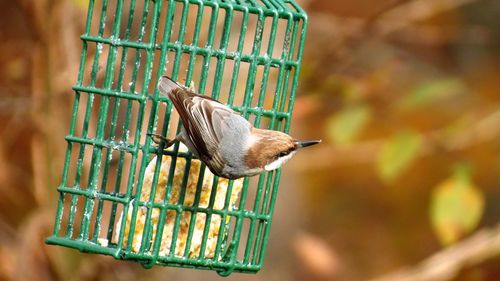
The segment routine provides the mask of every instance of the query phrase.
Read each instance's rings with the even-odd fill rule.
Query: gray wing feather
[[[227,145],[227,140],[223,139],[231,134],[238,134],[239,129],[234,126],[236,119],[241,118],[243,121],[242,125],[249,128],[249,123],[240,115],[231,109],[213,100],[205,98],[201,96],[193,97],[189,104],[188,109],[192,114],[189,119],[191,120],[192,128],[191,133],[202,138],[205,146],[209,165],[208,165],[215,174],[219,174],[225,167],[227,159],[224,158],[222,152],[223,145]],[[237,135],[228,138],[240,138],[243,136]],[[202,155],[200,158],[203,159]]]
[[[215,150],[219,149],[219,146],[223,140],[224,136],[227,136],[233,133],[236,134],[240,129],[237,125],[241,125],[246,128],[251,127],[247,120],[243,118],[240,114],[225,106],[216,101],[206,99],[201,96],[192,99],[190,110],[193,116],[196,129],[203,134],[206,145]]]
[[[219,141],[222,140],[223,136],[224,136],[223,132],[226,131],[226,132],[230,129],[229,126],[228,122],[233,114],[227,111],[223,110],[217,110],[217,109],[212,111],[212,125],[214,130],[215,136]]]
[[[224,164],[220,149],[220,145],[227,134],[238,134],[242,130],[250,130],[251,124],[239,114],[228,107],[206,96],[196,94],[178,84],[164,75],[159,82],[158,87],[162,93],[170,98],[179,113],[185,128],[191,141],[195,147],[201,160],[208,162],[207,164],[213,172],[222,171]]]
[[[206,145],[209,150],[214,151],[212,150],[217,149],[219,141],[220,140],[216,132],[214,127],[212,118],[214,109],[213,102],[202,98],[195,97],[191,100],[192,102],[187,106],[192,115],[193,119],[193,124],[197,131],[202,135]]]

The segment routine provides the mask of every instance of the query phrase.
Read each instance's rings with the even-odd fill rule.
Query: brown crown
[[[297,149],[294,139],[290,136],[284,133],[278,131],[264,130],[253,128],[252,133],[258,140],[250,147],[245,156],[245,162],[248,168],[261,168],[277,159],[280,152],[291,151]]]

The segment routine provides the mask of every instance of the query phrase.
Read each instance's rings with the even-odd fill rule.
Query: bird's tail
[[[159,81],[158,84],[158,90],[159,88],[161,94],[165,96],[169,96],[169,93],[174,89],[181,88],[185,88],[167,76],[162,76]]]

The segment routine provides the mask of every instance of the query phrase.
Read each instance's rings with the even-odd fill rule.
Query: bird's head
[[[245,160],[249,168],[262,168],[263,170],[270,171],[278,168],[292,157],[296,152],[302,148],[316,144],[321,142],[321,140],[302,141],[296,140],[287,134],[279,131],[261,130],[257,130],[253,135],[253,139],[245,156]]]

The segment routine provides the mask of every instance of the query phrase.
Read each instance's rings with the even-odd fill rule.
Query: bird
[[[186,145],[191,153],[208,167],[213,174],[228,179],[236,179],[247,176],[253,176],[266,171],[271,171],[279,168],[295,154],[300,149],[320,143],[322,140],[312,140],[300,141],[283,132],[272,130],[256,128],[240,114],[229,107],[210,97],[196,93],[192,90],[176,82],[167,76],[163,76],[159,79],[158,86],[160,94],[169,98],[179,114],[182,124],[181,131],[175,138],[170,140],[160,135],[153,134],[153,142],[158,143],[163,142],[163,147],[167,148],[179,141]]]

